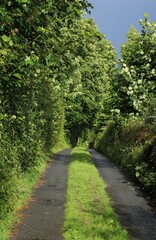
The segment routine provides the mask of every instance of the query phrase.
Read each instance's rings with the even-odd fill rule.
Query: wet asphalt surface
[[[112,203],[117,213],[122,224],[128,231],[130,233],[131,239],[136,240],[156,240],[156,216],[152,210],[149,206],[148,203],[136,187],[126,179],[118,167],[105,157],[93,150],[89,150],[92,156],[94,163],[98,170],[102,178],[106,182],[107,186],[107,191],[112,200]]]
[[[23,215],[24,215],[23,222],[17,228],[17,232],[10,240],[63,240],[62,233],[62,229],[64,221],[64,213],[66,196],[67,184],[68,166],[70,158],[70,149],[66,149],[56,154],[52,163],[50,163],[44,176],[42,185],[35,189],[32,197],[33,201],[30,202],[30,206],[24,210]]]
[[[55,155],[53,162],[49,164],[47,170],[44,175],[42,183],[39,187],[35,189],[32,197],[33,201],[30,202],[29,207],[22,212],[23,216],[22,223],[17,226],[16,232],[10,240],[63,240],[62,231],[64,220],[65,203],[66,197],[67,185],[68,167],[70,159],[70,149],[66,149]],[[147,202],[141,195],[138,189],[131,184],[124,176],[116,165],[115,165],[109,160],[100,154],[93,150],[89,150],[100,175],[107,184],[107,191],[111,199],[116,212],[117,213],[122,224],[128,231],[130,234],[132,240],[156,240],[156,216],[152,211]],[[81,239],[84,240],[91,240],[89,239]]]

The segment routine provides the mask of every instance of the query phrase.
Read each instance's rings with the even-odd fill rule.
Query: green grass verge
[[[26,203],[30,197],[33,189],[35,185],[38,181],[41,175],[44,171],[46,167],[46,162],[42,162],[39,166],[34,169],[31,170],[25,174],[19,176],[18,183],[19,194],[17,199],[17,195],[16,198],[17,200],[14,206],[13,211],[11,211],[1,220],[0,221],[0,239],[3,240],[8,240],[10,235],[11,229],[14,223],[18,223],[20,221],[18,212]],[[14,200],[14,196],[10,196],[10,202],[12,198],[13,202]]]
[[[94,165],[92,161],[89,153],[83,148],[75,148],[71,154],[71,162],[69,168],[68,190],[67,194],[66,217],[64,228],[64,239],[67,240],[124,240],[129,239],[126,230],[121,227],[118,219],[111,205],[110,200],[107,195],[105,191],[106,186],[103,181],[100,177],[97,170]]]
[[[17,195],[15,196],[14,197],[11,193],[9,203],[13,202],[14,204],[13,208],[10,212],[5,215],[3,219],[0,219],[0,240],[8,240],[10,235],[11,230],[15,223],[21,222],[20,221],[20,217],[19,212],[27,202],[31,196],[32,192],[32,191],[40,178],[40,177],[45,170],[48,162],[43,160],[38,167],[36,167],[28,171],[27,173],[19,175],[17,178],[17,181],[16,186],[18,183]],[[53,148],[51,153],[52,155],[59,151],[61,151],[64,147],[68,147],[68,145],[66,144],[60,144],[62,145],[58,145],[54,148]],[[43,158],[47,158],[48,161],[48,159],[45,155]]]

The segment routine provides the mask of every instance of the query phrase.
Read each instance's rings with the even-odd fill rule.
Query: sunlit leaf
[[[11,38],[5,35],[3,35],[2,38],[4,42],[8,42],[12,39]]]
[[[14,76],[19,79],[21,79],[21,75],[18,73],[14,73],[16,74],[11,74]]]

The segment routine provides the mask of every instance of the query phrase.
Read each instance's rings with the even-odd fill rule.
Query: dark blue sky
[[[126,35],[131,25],[135,26],[138,30],[140,30],[139,19],[143,19],[144,18],[144,14],[145,12],[149,14],[150,18],[151,21],[156,22],[156,0],[87,0],[94,5],[94,9],[92,11],[91,16],[99,27],[100,32],[104,33],[108,39],[112,42],[118,54],[120,51],[120,44],[126,41]]]

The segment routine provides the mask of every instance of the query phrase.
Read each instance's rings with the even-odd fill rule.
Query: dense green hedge
[[[1,209],[6,209],[0,212],[0,218],[8,211],[12,208],[13,204],[10,203],[13,195],[16,201],[18,197],[18,181],[22,173],[26,174],[30,169],[34,169],[42,162],[55,146],[61,145],[66,135],[75,145],[80,137],[86,139],[92,127],[98,111],[102,111],[103,107],[102,100],[107,93],[108,83],[116,70],[116,53],[110,42],[100,33],[93,20],[84,18],[83,12],[88,10],[87,8],[91,6],[86,0],[65,0],[55,1],[47,0],[43,1],[29,0],[14,0],[12,1],[1,1],[0,6],[0,104],[0,157],[0,203]]]
[[[108,93],[103,101],[103,112],[99,115],[95,122],[92,140],[98,150],[108,155],[110,158],[115,160],[127,173],[141,184],[141,186],[153,196],[156,197],[156,130],[156,80],[155,82],[156,74],[156,24],[150,21],[148,16],[146,13],[144,20],[140,20],[141,32],[139,32],[132,26],[127,35],[127,42],[121,45],[121,56],[115,76],[109,82],[109,86]]]
[[[127,123],[123,122],[117,122],[119,123],[113,121],[108,124],[98,135],[95,141],[95,148],[99,151],[106,155],[111,159],[115,161],[119,165],[120,165],[126,174],[134,180],[140,183],[142,189],[143,189],[154,198],[156,195],[156,168],[155,164],[156,154],[156,141],[154,133],[150,131],[150,129],[142,122],[137,120],[132,120]]]
[[[47,0],[43,1],[29,0],[21,0],[5,1],[0,2],[0,100],[0,200],[0,220],[14,205],[14,201],[18,200],[18,180],[22,173],[34,168],[42,162],[55,146],[60,144],[64,139],[64,96],[69,85],[68,80],[73,71],[68,68],[72,66],[72,62],[67,63],[68,59],[65,57],[66,45],[66,40],[65,35],[73,25],[74,21],[82,17],[82,13],[89,5],[86,0],[78,1],[53,1]]]

